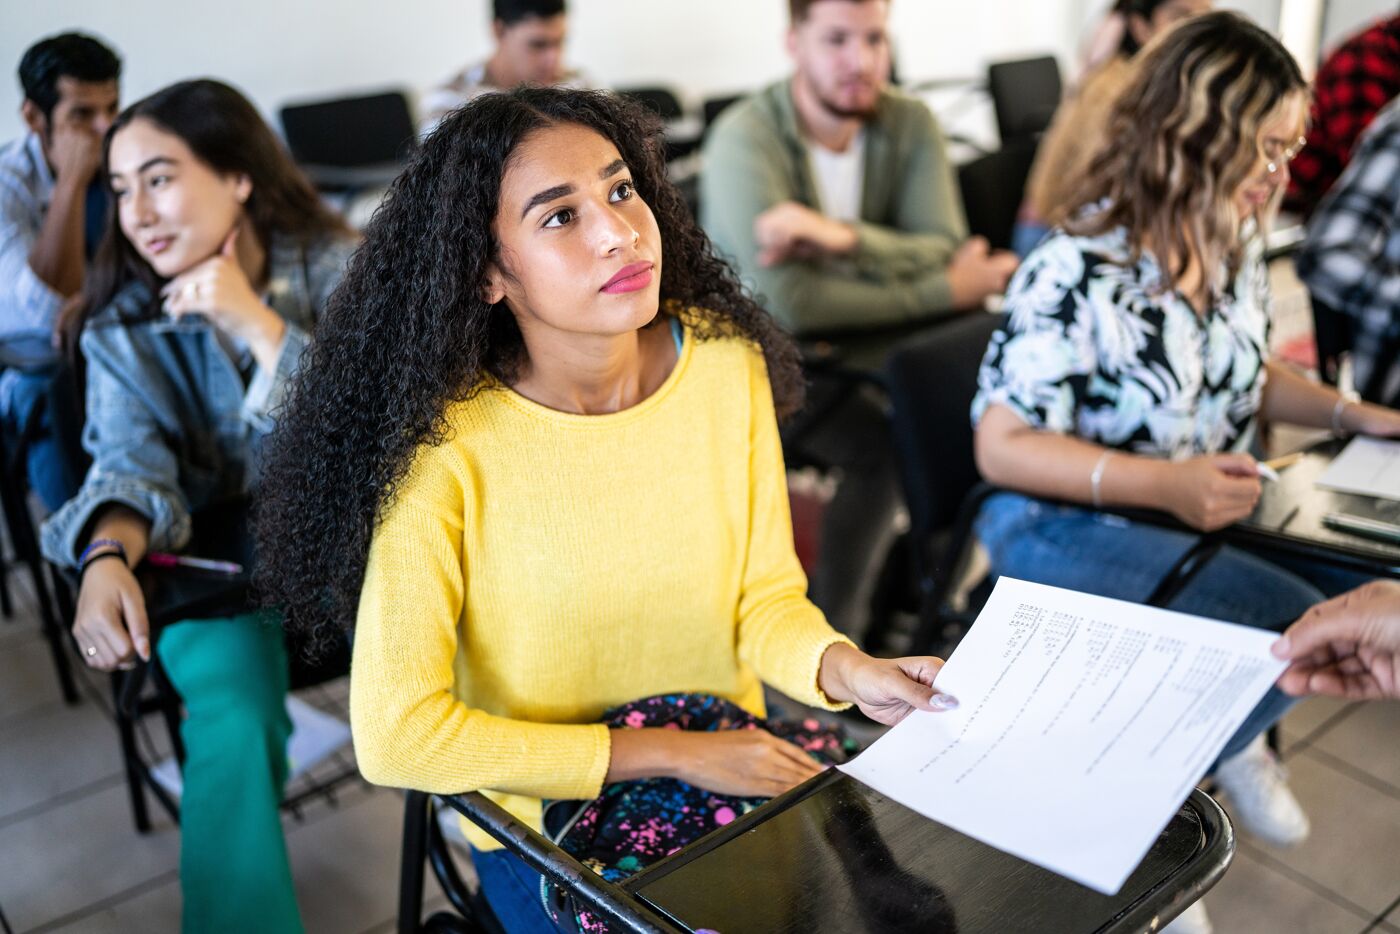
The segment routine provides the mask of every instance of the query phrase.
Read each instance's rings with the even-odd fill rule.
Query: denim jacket
[[[275,371],[266,371],[251,360],[251,355],[230,346],[207,319],[196,315],[177,320],[148,313],[155,299],[143,283],[132,282],[87,323],[80,342],[87,363],[86,420],[82,441],[94,460],[78,494],[45,522],[41,532],[44,556],[59,564],[74,566],[95,513],[106,504],[122,503],[150,520],[149,548],[174,551],[189,541],[191,511],[249,491],[256,480],[259,443],[274,426],[274,414],[285,399],[314,324],[341,277],[355,242],[338,238],[306,245],[274,238],[269,251],[269,287],[263,299],[288,323]]]

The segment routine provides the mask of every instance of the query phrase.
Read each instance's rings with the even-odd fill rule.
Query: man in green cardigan
[[[891,342],[921,324],[955,312],[980,307],[989,295],[1002,292],[1016,264],[1012,254],[990,251],[984,238],[969,238],[958,188],[939,127],[924,103],[890,90],[889,0],[790,0],[791,21],[786,44],[796,67],[792,76],[727,109],[712,128],[704,148],[700,193],[701,222],[712,240],[781,325],[801,339],[835,342],[844,363],[863,369],[878,369]],[[816,379],[811,392],[813,406],[836,405],[817,428],[802,438],[802,452],[833,469],[840,482],[823,518],[820,551],[810,594],[835,626],[859,639],[867,626],[871,590],[892,539],[899,498],[894,456],[879,400]]]
[[[716,244],[733,262],[778,319],[797,336],[830,335],[901,324],[980,306],[986,297],[1003,290],[1016,262],[1010,254],[988,252],[986,240],[969,238],[957,185],[940,129],[925,104],[889,89],[888,0],[790,0],[793,17],[787,45],[796,66],[794,75],[729,108],[720,117],[706,141],[701,189],[701,221]]]

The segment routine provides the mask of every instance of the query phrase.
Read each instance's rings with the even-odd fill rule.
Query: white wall
[[[98,34],[119,50],[125,62],[123,100],[129,102],[175,80],[202,75],[218,76],[244,89],[268,116],[287,100],[330,96],[346,90],[401,86],[421,90],[489,51],[488,0],[233,0],[39,0],[0,0],[0,141],[20,133],[19,96],[14,71],[25,48],[39,37],[74,28]],[[785,0],[572,0],[569,60],[605,85],[672,83],[692,98],[751,88],[785,73],[782,40],[787,18]],[[1044,51],[1071,57],[1084,0],[983,0],[975,5],[954,4],[951,0],[897,0],[893,9],[900,69],[909,80],[979,73],[987,60]]]
[[[129,102],[175,80],[208,74],[241,86],[269,117],[285,101],[330,96],[346,91],[401,85],[418,91],[489,52],[487,0],[112,0],[0,0],[0,97],[0,141],[21,133],[16,67],[23,50],[39,37],[75,28],[101,35],[119,50],[125,61],[123,100]],[[782,38],[786,23],[785,0],[571,0],[570,61],[601,83],[609,86],[666,83],[677,86],[691,99],[755,87],[786,72]],[[1081,29],[1109,0],[980,0],[969,5],[946,0],[896,0],[893,13],[899,68],[907,80],[980,74],[987,61],[1049,51],[1071,66]],[[1394,0],[1333,0],[1346,11],[1335,19],[1353,22],[1391,10]],[[1230,0],[1226,5],[1246,10],[1273,29],[1280,0]]]

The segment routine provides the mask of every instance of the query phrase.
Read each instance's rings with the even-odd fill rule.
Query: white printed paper
[[[1107,894],[1116,894],[1232,735],[1286,666],[1269,654],[1273,633],[1002,577],[978,619],[937,678],[937,687],[959,699],[958,709],[939,713],[914,712],[842,769],[911,809],[972,837]]]
[[[1316,482],[1318,487],[1400,501],[1400,441],[1386,440],[1359,436],[1352,439],[1341,453],[1335,458]]]

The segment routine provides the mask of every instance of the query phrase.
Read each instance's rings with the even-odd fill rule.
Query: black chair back
[[[923,539],[952,524],[965,497],[981,480],[974,461],[970,411],[980,365],[992,334],[1005,321],[1002,315],[970,313],[904,342],[894,349],[887,363],[887,383],[892,405],[892,426],[913,534]]]
[[[710,127],[720,114],[731,105],[743,99],[744,95],[730,95],[711,98],[704,101],[702,105],[702,115],[704,131],[708,131]]]
[[[982,358],[994,331],[1004,323],[1004,316],[971,312],[896,346],[886,363],[886,379],[892,407],[892,429],[911,526],[910,531],[921,596],[920,620],[911,651],[932,651],[939,626],[950,619],[947,604],[972,536],[972,524],[984,490],[974,459],[970,410]]]
[[[672,89],[664,87],[618,89],[617,93],[621,96],[637,102],[656,113],[663,121],[670,121],[681,118],[685,113],[678,97]]]
[[[1013,231],[1036,150],[1036,142],[1023,140],[1004,146],[1001,150],[981,156],[958,167],[958,178],[970,233],[984,236],[994,248],[1010,249]]]
[[[1016,142],[1034,140],[1047,129],[1061,100],[1062,84],[1057,60],[1052,55],[991,64],[988,69],[988,89],[992,99],[1003,146]]]
[[[279,113],[285,139],[294,158],[320,187],[328,189],[349,188],[388,183],[417,145],[417,136],[407,97],[401,90],[370,95],[284,106]]]
[[[1325,383],[1335,386],[1338,379],[1341,357],[1352,348],[1353,340],[1351,320],[1313,295],[1310,300],[1313,321],[1319,375]]]

